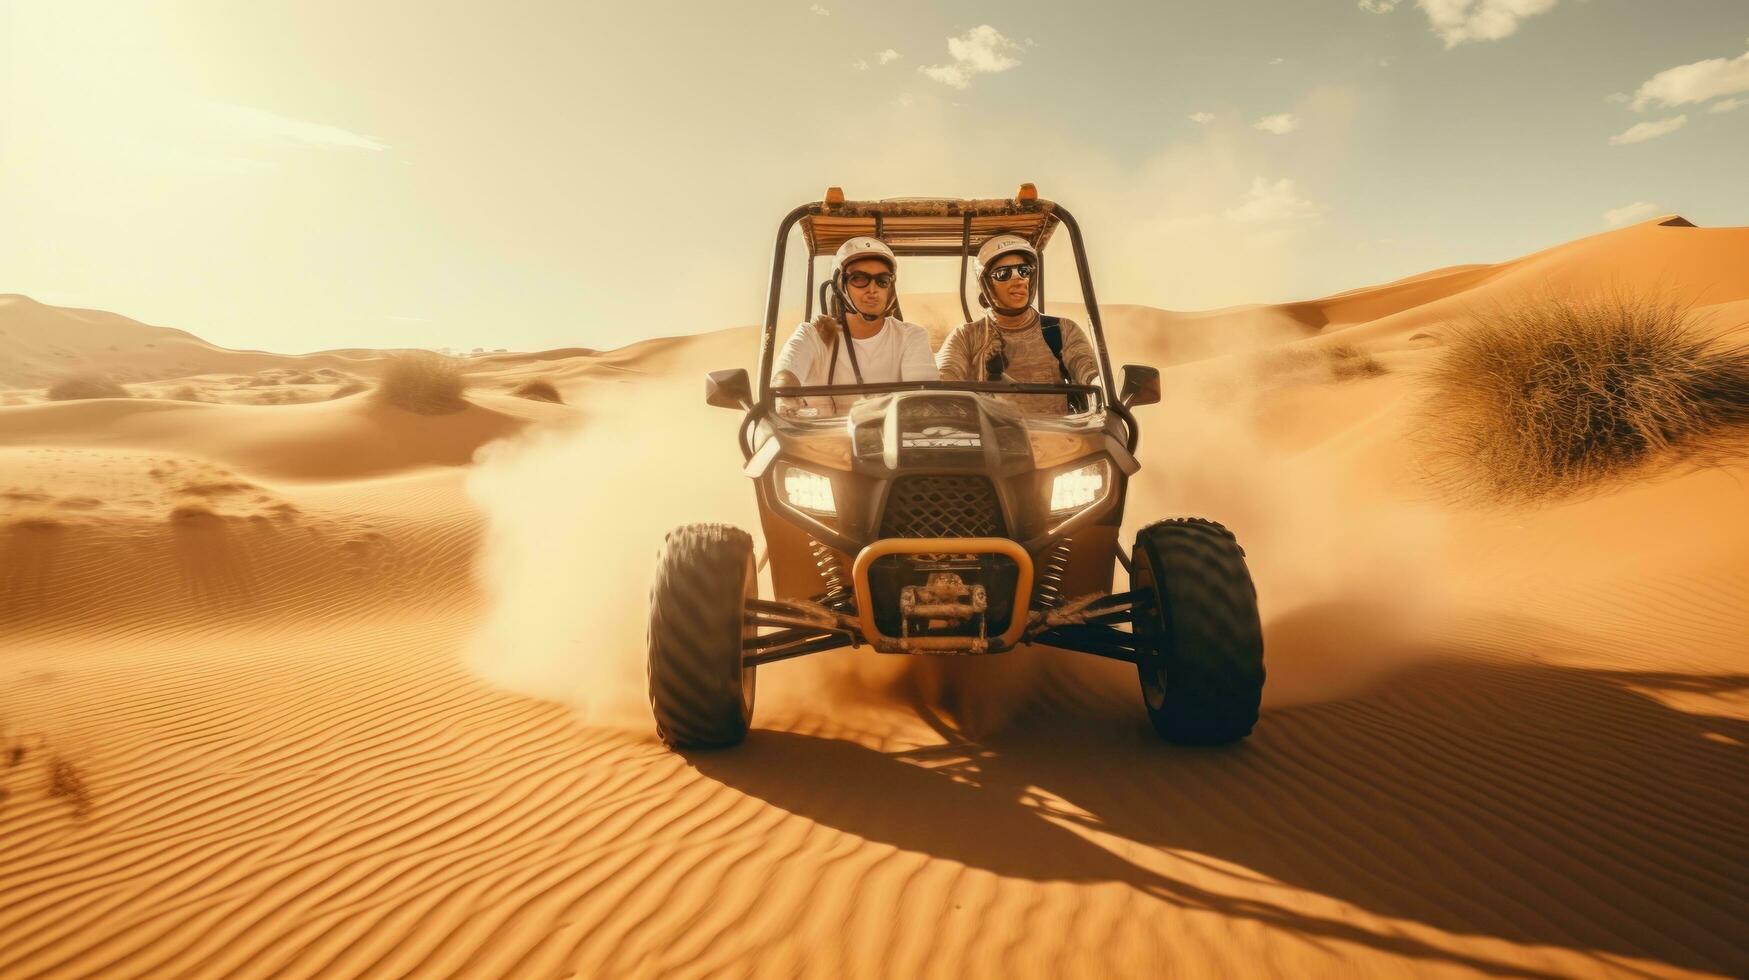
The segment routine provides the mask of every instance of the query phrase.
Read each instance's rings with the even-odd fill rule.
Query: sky
[[[0,0],[0,290],[182,328],[221,345],[292,353],[342,347],[597,348],[760,321],[777,221],[833,184],[852,196],[1006,197],[1027,180],[1080,218],[1101,301],[1186,310],[1307,299],[1455,264],[1498,261],[1672,211],[1705,226],[1749,225],[1749,2],[1741,0],[1146,0],[1068,4],[1055,0],[749,0],[736,4],[452,0]],[[902,290],[952,289],[955,269],[922,261],[901,271]]]

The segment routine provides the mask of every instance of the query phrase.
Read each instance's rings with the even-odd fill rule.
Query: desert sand
[[[1661,218],[1500,264],[1457,267],[1303,303],[1186,314],[1118,305],[1105,309],[1112,360],[1161,366],[1167,399],[1147,409],[1125,533],[1161,515],[1198,514],[1226,522],[1246,546],[1262,605],[1270,680],[1257,733],[1230,749],[1175,750],[1148,731],[1132,669],[1042,648],[949,665],[844,651],[762,669],[754,733],[737,750],[676,754],[656,741],[641,688],[647,578],[663,530],[696,519],[756,525],[729,412],[702,405],[702,372],[756,362],[756,329],[744,327],[620,348],[469,357],[466,409],[418,416],[372,397],[384,353],[360,350],[297,356],[222,350],[182,331],[0,296],[0,943],[0,976],[524,975],[999,976],[1692,976],[1749,974],[1749,454],[1651,468],[1629,481],[1537,506],[1454,500],[1428,487],[1420,457],[1420,379],[1466,311],[1559,290],[1655,290],[1679,297],[1722,339],[1749,340],[1749,228],[1698,228]],[[135,397],[49,402],[42,391],[59,372],[107,372]],[[921,295],[905,311],[939,335],[958,320],[956,299]],[[1350,377],[1326,369],[1331,346],[1352,347],[1377,367]],[[562,405],[509,393],[534,378],[553,383]]]

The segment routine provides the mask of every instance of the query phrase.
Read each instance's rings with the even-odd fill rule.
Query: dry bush
[[[1580,299],[1552,297],[1516,307],[1480,312],[1451,334],[1447,348],[1428,377],[1431,389],[1423,430],[1429,442],[1432,477],[1451,491],[1500,499],[1534,500],[1572,493],[1654,461],[1706,455],[1732,447],[1749,426],[1749,349],[1721,347],[1698,332],[1689,308],[1668,299],[1610,294]]]
[[[170,522],[182,524],[195,524],[219,520],[219,515],[206,505],[201,503],[185,503],[175,506],[169,513]]]
[[[131,392],[107,377],[97,373],[82,373],[67,376],[53,383],[46,391],[46,397],[52,401],[131,397]]]
[[[1338,344],[1325,349],[1329,371],[1334,380],[1343,381],[1379,376],[1388,373],[1388,368],[1374,357],[1349,344]]]
[[[549,381],[545,379],[534,379],[523,383],[512,389],[511,394],[520,397],[560,404],[564,403],[563,399],[556,387]]]
[[[182,384],[168,391],[163,397],[173,400],[196,402],[210,402],[211,400],[202,389],[192,384]]]
[[[392,356],[380,377],[376,390],[377,397],[387,403],[415,413],[431,415],[451,413],[466,408],[466,403],[462,396],[466,386],[461,366],[455,359],[431,352],[415,351]]]
[[[1257,361],[1258,380],[1272,384],[1298,384],[1353,380],[1387,374],[1389,370],[1374,357],[1351,344],[1339,344],[1322,347],[1296,344],[1262,352]]]

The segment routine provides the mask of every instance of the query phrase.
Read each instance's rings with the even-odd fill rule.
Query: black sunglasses
[[[894,283],[895,273],[888,273],[870,274],[858,271],[847,274],[845,278],[850,285],[857,288],[866,288],[871,282],[883,289],[888,288]]]
[[[1023,280],[1031,280],[1035,268],[1030,264],[1018,264],[998,267],[991,270],[989,274],[990,279],[996,282],[1006,282],[1016,274]]]

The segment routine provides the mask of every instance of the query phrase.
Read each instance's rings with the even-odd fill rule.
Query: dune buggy
[[[764,549],[742,528],[696,523],[670,531],[659,556],[648,621],[648,690],[660,738],[674,747],[729,745],[743,740],[753,712],[759,667],[822,651],[866,646],[881,654],[982,656],[1036,643],[1136,664],[1147,714],[1160,737],[1178,744],[1220,744],[1245,737],[1257,720],[1265,671],[1254,586],[1240,545],[1222,525],[1195,518],[1165,519],[1142,528],[1127,549],[1118,541],[1128,479],[1137,471],[1138,426],[1131,408],[1160,400],[1159,374],[1152,368],[1127,364],[1115,385],[1079,225],[1068,211],[1024,184],[1013,199],[846,201],[840,190],[790,211],[779,226],[763,325],[756,390],[744,368],[711,372],[705,382],[708,403],[744,410],[738,438],[757,496]],[[969,258],[985,239],[1000,232],[1022,235],[1041,253],[1059,226],[1068,231],[1101,377],[1091,385],[937,381],[774,388],[771,377],[787,245],[797,225],[808,254],[804,319],[813,316],[816,262],[852,236],[873,235],[901,256],[959,257],[961,310],[972,320],[964,275]],[[774,409],[782,399],[816,396],[855,398],[846,416],[794,418]],[[1080,396],[1065,416],[1022,414],[1003,395],[1046,393]],[[769,562],[772,595],[760,596],[759,570]],[[1128,590],[1113,592],[1114,568],[1127,571]],[[1042,281],[1033,300],[1043,310]]]

